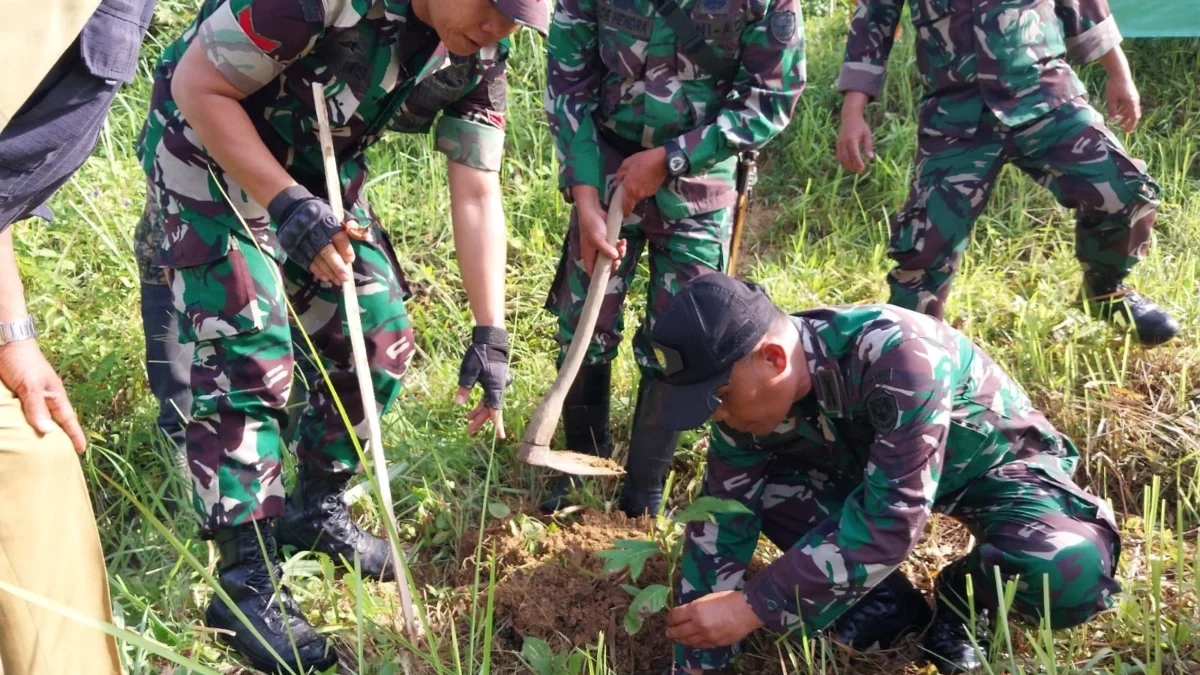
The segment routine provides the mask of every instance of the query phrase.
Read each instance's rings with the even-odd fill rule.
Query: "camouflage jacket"
[[[682,149],[690,163],[688,174],[666,182],[655,198],[666,218],[677,219],[730,206],[735,202],[734,182],[737,152],[759,148],[786,127],[806,83],[803,24],[799,0],[684,0],[679,3],[718,54],[739,63],[733,82],[721,81],[694,63],[676,44],[676,36],[649,0],[559,0],[549,32],[546,107],[560,165],[560,184],[569,200],[569,186],[592,185],[603,193],[606,186],[599,146],[599,126],[634,147]]]
[[[363,222],[374,220],[363,193],[368,171],[364,152],[386,129],[427,133],[437,112],[444,111],[436,127],[436,147],[453,161],[484,170],[499,170],[504,134],[507,44],[503,42],[464,59],[450,54],[432,29],[417,20],[407,0],[207,0],[192,25],[165,50],[157,65],[150,111],[137,145],[147,177],[182,211],[180,218],[165,216],[166,240],[161,262],[171,267],[194,263],[223,238],[212,229],[242,227],[221,193],[226,192],[265,249],[279,256],[278,244],[266,221],[265,205],[254,204],[211,158],[178,110],[170,92],[173,69],[193,40],[199,39],[209,60],[246,96],[242,103],[266,146],[295,179],[319,196],[326,193],[311,84],[323,83],[348,216]],[[196,239],[187,230],[208,230]]]
[[[1067,101],[1086,94],[1086,89],[1066,61],[1081,65],[1099,58],[1122,41],[1106,0],[908,0],[916,37],[917,62],[926,94],[920,105],[919,133],[968,138],[974,135],[985,108],[1004,125],[1015,126],[1031,122]],[[850,27],[838,89],[859,91],[877,98],[882,91],[887,61],[899,19],[903,0],[858,0]]]
[[[706,494],[743,503],[754,515],[716,515],[714,523],[693,524],[683,549],[679,600],[687,603],[711,592],[740,588],[761,531],[764,489],[774,472],[790,468],[813,469],[827,476],[847,496],[840,510],[817,524],[780,557],[743,585],[745,596],[760,619],[772,630],[804,629],[809,636],[829,624],[904,561],[916,545],[931,511],[953,513],[957,499],[972,479],[1003,463],[1021,461],[1062,480],[1072,474],[1079,452],[1037,411],[1019,385],[966,337],[940,321],[886,304],[813,309],[794,315],[812,379],[813,415],[804,415],[802,403],[770,435],[750,436],[714,422],[707,461]],[[689,656],[704,662],[703,649]]]

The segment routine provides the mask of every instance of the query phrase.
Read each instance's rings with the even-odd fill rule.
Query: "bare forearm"
[[[208,61],[201,50],[193,46],[182,59],[172,83],[172,94],[188,125],[194,130],[211,156],[255,202],[265,207],[279,192],[296,183],[266,147],[245,110],[240,103],[241,94]]]
[[[451,162],[449,168],[452,218],[456,251],[460,272],[473,316],[477,325],[504,327],[504,304],[506,249],[506,234],[498,174],[479,170]]]
[[[1110,79],[1132,79],[1131,76],[1128,62],[1121,47],[1118,46],[1111,49],[1098,59]]]
[[[864,114],[865,108],[870,98],[866,93],[858,91],[846,91],[841,111],[842,120],[850,118],[855,119],[862,118]]]
[[[26,316],[27,312],[23,291],[23,287],[17,267],[13,241],[13,232],[14,228],[10,226],[0,233],[0,322],[11,321]]]

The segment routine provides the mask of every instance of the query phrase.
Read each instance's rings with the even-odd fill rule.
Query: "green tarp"
[[[1134,38],[1143,37],[1200,37],[1200,0],[1108,0],[1116,19],[1121,33],[1124,37]]]

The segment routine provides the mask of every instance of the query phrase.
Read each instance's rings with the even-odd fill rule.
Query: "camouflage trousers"
[[[657,317],[683,285],[692,278],[711,271],[724,271],[728,259],[734,209],[730,207],[678,220],[665,219],[653,199],[642,200],[623,222],[620,235],[627,243],[626,255],[610,279],[591,341],[586,352],[585,365],[596,365],[611,362],[616,356],[624,331],[623,304],[635,277],[643,249],[650,248],[645,317],[634,337],[633,347],[636,362],[643,373],[657,373],[660,367],[649,340]],[[562,364],[586,299],[590,280],[581,253],[577,208],[573,208],[556,275],[544,307],[556,316],[558,327],[554,337],[560,348],[558,363]],[[606,184],[610,186],[623,157],[610,151],[605,153]],[[611,188],[602,197],[602,207],[607,211]]]
[[[287,407],[295,366],[308,385],[307,403],[297,421],[292,447],[300,464],[324,472],[356,472],[360,459],[332,392],[336,394],[360,443],[367,433],[347,329],[340,287],[321,284],[306,270],[290,262],[278,263],[242,232],[231,233],[226,255],[202,264],[170,268],[169,275],[183,343],[195,343],[190,378],[193,403],[186,431],[187,456],[194,487],[194,505],[202,517],[202,533],[209,537],[215,530],[282,514],[284,505],[281,427],[288,421]],[[375,397],[382,415],[399,394],[402,377],[414,351],[412,332],[403,301],[403,281],[393,252],[377,224],[372,227],[375,243],[352,240],[356,256],[353,269]],[[330,377],[332,391],[317,368],[318,358]],[[293,338],[306,333],[316,350]]]
[[[1010,162],[1052,192],[1062,205],[1076,211],[1076,255],[1087,275],[1121,281],[1146,252],[1158,207],[1159,187],[1146,172],[1144,162],[1131,158],[1106,126],[1100,114],[1080,98],[1063,105],[1031,124],[1014,128],[1005,127],[987,113],[974,139],[919,135],[915,175],[907,203],[892,222],[889,255],[897,264],[888,274],[892,304],[941,318],[953,279],[959,266],[975,221],[984,208],[1001,168]]]
[[[1120,587],[1114,576],[1121,548],[1117,526],[1106,506],[1072,481],[1052,457],[1024,461],[1016,461],[996,467],[938,505],[937,509],[963,523],[976,538],[976,546],[966,554],[966,563],[973,580],[976,607],[997,606],[996,569],[1003,583],[1017,578],[1017,588],[1011,612],[1032,623],[1046,617],[1054,630],[1077,625],[1112,606]],[[843,504],[857,485],[838,481],[819,471],[784,464],[769,473],[762,497],[761,532],[785,553],[817,525],[841,514]],[[847,596],[827,597],[799,590],[805,612],[815,630],[826,628],[871,589],[863,586]],[[687,668],[723,668],[738,651],[739,645],[712,649],[696,649],[676,644],[676,663]],[[696,549],[717,547],[722,559],[749,560],[758,538],[733,538],[742,551],[726,550],[718,531],[715,542],[700,524],[691,524],[686,533]],[[684,588],[690,575],[710,574],[685,558],[681,566]],[[744,580],[738,577],[734,583],[740,590]],[[694,600],[681,592],[681,601]],[[856,526],[843,520],[841,527]],[[1048,589],[1049,615],[1045,613]]]

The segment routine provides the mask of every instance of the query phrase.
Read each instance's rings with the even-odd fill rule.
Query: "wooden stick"
[[[560,418],[565,398],[579,370],[592,337],[611,274],[612,259],[602,253],[598,253],[591,277],[587,296],[562,366],[555,381],[532,417],[517,454],[519,460],[533,465],[544,466],[575,475],[616,475],[622,472],[621,468],[610,460],[575,452],[551,451],[549,446]],[[618,240],[623,217],[623,186],[618,186],[610,202],[607,214],[607,242],[614,247]]]
[[[416,619],[411,590],[408,584],[406,565],[398,539],[398,527],[394,513],[388,470],[381,440],[381,433],[361,322],[355,282],[352,273],[351,279],[342,284],[342,293],[364,416],[368,424],[370,449],[374,468],[374,474],[387,521],[387,532],[392,554],[407,634],[415,641],[421,634]],[[312,85],[327,186],[328,199],[334,214],[341,224],[345,219],[341,196],[341,187],[322,86],[318,81]]]

